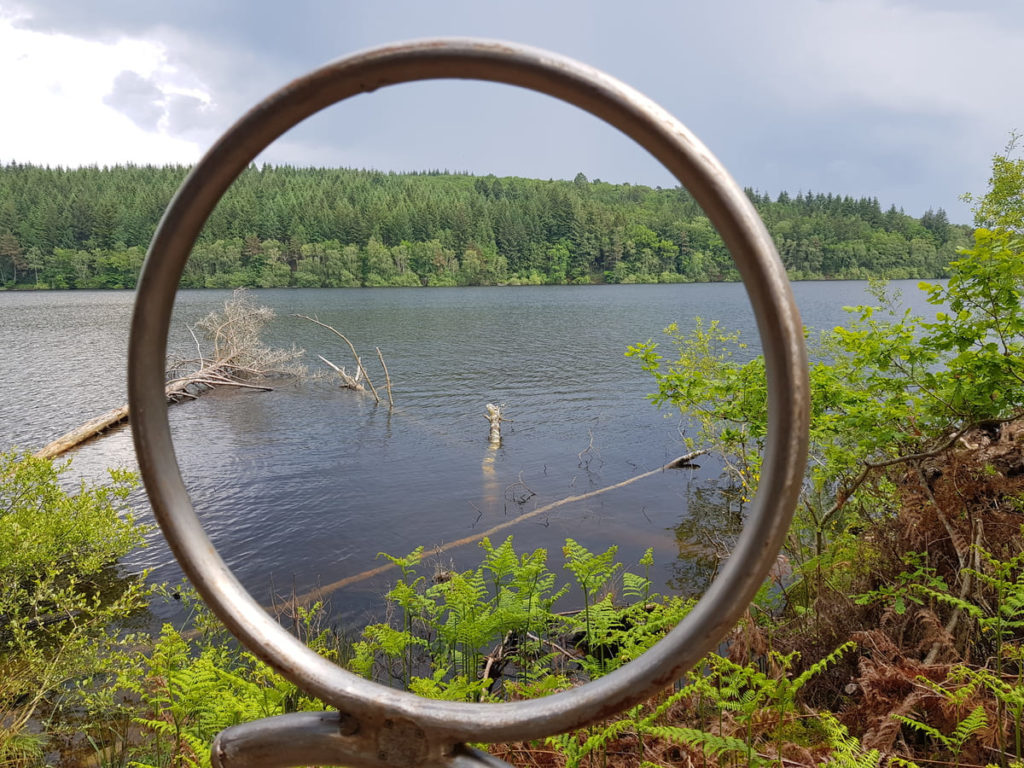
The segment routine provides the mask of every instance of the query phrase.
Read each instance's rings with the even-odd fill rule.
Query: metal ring
[[[129,350],[128,387],[135,446],[146,487],[159,524],[183,570],[219,618],[254,653],[302,689],[358,721],[364,731],[396,727],[429,745],[508,741],[532,739],[586,725],[638,703],[679,678],[725,635],[748,605],[774,563],[791,520],[803,476],[807,449],[809,392],[801,321],[773,242],[749,200],[714,157],[679,121],[640,93],[598,70],[552,53],[508,43],[470,39],[439,39],[392,44],[340,59],[290,83],[253,108],[219,139],[184,181],[159,224],[139,279]],[[753,307],[766,361],[769,425],[761,478],[746,525],[724,569],[689,615],[651,650],[613,673],[569,691],[536,700],[493,704],[472,704],[429,700],[362,679],[315,654],[268,616],[230,572],[201,527],[186,490],[174,455],[164,394],[164,368],[169,325],[176,291],[188,255],[209,213],[240,172],[275,139],[309,115],[351,96],[399,83],[442,78],[476,79],[526,87],[575,105],[621,130],[656,157],[692,194],[722,236],[739,269]]]

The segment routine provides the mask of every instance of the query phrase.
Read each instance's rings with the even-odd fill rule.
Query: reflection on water
[[[285,383],[269,393],[221,390],[169,410],[179,465],[202,520],[219,551],[256,598],[268,602],[273,590],[304,592],[378,566],[377,552],[404,554],[421,544],[430,550],[566,497],[609,485],[663,465],[685,452],[678,416],[656,410],[645,399],[653,385],[623,351],[632,343],[656,337],[672,321],[686,327],[698,315],[717,319],[756,342],[752,319],[741,285],[692,285],[452,289],[254,290],[256,300],[277,310],[267,342],[305,348],[308,365],[319,368],[318,353],[342,365],[349,354],[332,335],[292,314],[314,315],[351,338],[373,374],[374,347],[380,347],[389,366],[396,408],[377,407],[370,396],[339,388],[327,379]],[[0,436],[5,446],[37,447],[88,418],[123,402],[127,330],[133,297],[129,292],[0,293],[5,343],[0,349]],[[698,550],[729,520],[716,493],[697,484],[718,475],[718,467],[709,460],[701,470],[663,472],[627,487],[526,519],[512,528],[517,549],[560,549],[567,536],[596,551],[617,543],[621,561],[633,565],[648,547],[655,548],[655,583],[685,590],[704,585],[708,570]],[[797,284],[796,294],[808,324],[825,328],[843,321],[842,306],[865,300],[863,283]],[[74,452],[74,474],[97,479],[105,466],[134,465],[129,429],[123,428]],[[228,291],[189,291],[178,295],[171,347],[191,357],[194,344],[185,326],[222,305]],[[354,618],[378,607],[381,583],[363,582],[335,597],[335,605]],[[148,549],[131,557],[131,568],[152,568],[156,579],[177,579],[178,571],[157,532]],[[484,405],[506,404],[501,447],[489,450]],[[450,552],[461,569],[480,560],[476,545]],[[523,487],[533,493],[520,504],[508,502]],[[134,500],[146,517],[142,492]]]
[[[733,548],[734,543],[742,528],[745,510],[743,491],[729,474],[724,473],[715,478],[703,477],[689,486],[687,496],[687,513],[674,528],[678,551],[669,585],[680,594],[693,597],[701,594],[717,574],[721,565]]]

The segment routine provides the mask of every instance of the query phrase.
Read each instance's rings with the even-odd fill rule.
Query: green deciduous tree
[[[826,542],[863,514],[873,514],[892,506],[892,489],[882,470],[900,462],[919,471],[921,461],[949,447],[972,427],[1019,417],[1024,411],[1024,276],[1024,163],[999,154],[995,159],[989,193],[976,200],[977,221],[994,225],[976,229],[973,246],[961,250],[959,259],[950,264],[948,284],[921,284],[935,310],[934,320],[901,311],[880,285],[874,288],[877,305],[850,307],[850,323],[822,334],[813,345],[814,363],[811,367],[811,461],[797,516],[817,559],[826,553]],[[665,330],[675,352],[667,361],[652,341],[632,346],[626,355],[638,358],[657,383],[654,403],[672,405],[697,424],[693,447],[709,447],[719,451],[745,498],[756,485],[767,422],[762,358],[746,359],[738,337],[698,321],[694,330],[684,334],[674,325]],[[892,239],[893,234],[876,233],[875,238]]]

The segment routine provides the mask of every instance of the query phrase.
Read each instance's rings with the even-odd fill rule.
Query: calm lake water
[[[285,384],[268,393],[223,389],[169,410],[179,462],[200,516],[219,551],[257,599],[328,584],[378,565],[377,552],[404,554],[421,544],[428,549],[490,527],[549,502],[621,481],[664,464],[685,452],[679,416],[657,410],[644,399],[654,385],[624,353],[629,344],[655,337],[672,321],[686,329],[696,315],[719,320],[757,346],[753,319],[741,284],[430,289],[253,290],[254,299],[278,312],[266,338],[270,343],[304,348],[311,369],[322,368],[317,353],[351,369],[349,350],[332,334],[290,314],[313,314],[350,337],[373,375],[379,370],[374,349],[381,348],[394,383],[395,410],[374,406],[371,396],[339,389],[329,377]],[[132,292],[0,293],[0,392],[0,446],[33,449],[125,400],[124,371]],[[567,535],[594,549],[618,544],[620,561],[634,564],[648,546],[655,549],[657,583],[686,588],[700,581],[691,515],[695,487],[719,474],[711,460],[700,469],[666,472],[581,503],[568,505],[510,528],[519,549],[546,547],[554,570],[560,569],[559,550]],[[823,329],[845,321],[842,307],[867,300],[865,282],[796,283],[795,291],[806,325]],[[73,451],[73,476],[100,479],[106,466],[135,466],[130,432],[125,427]],[[171,346],[188,354],[194,347],[185,325],[222,306],[230,291],[186,291],[179,294]],[[334,609],[354,624],[379,611],[384,578],[350,587],[332,596]],[[176,580],[181,574],[156,531],[147,548],[129,557],[128,568],[151,568],[154,578]],[[503,402],[507,418],[499,451],[488,451],[484,405]],[[479,549],[470,544],[444,556],[461,569],[477,562]],[[900,284],[905,303],[925,312],[924,297],[912,281]],[[151,520],[142,492],[134,499],[141,519]]]

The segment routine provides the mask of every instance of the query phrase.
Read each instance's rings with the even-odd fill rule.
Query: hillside
[[[241,175],[211,217],[182,277],[183,287],[321,287],[722,281],[739,279],[728,252],[707,219],[686,190],[605,183],[579,175],[572,181],[485,177],[439,172],[401,174],[359,170],[253,166]],[[188,170],[185,166],[63,169],[11,164],[0,168],[0,288],[131,288],[158,220]],[[814,193],[767,195],[749,190],[793,279],[836,279],[941,277],[970,230],[949,223],[941,208],[916,219],[893,207],[883,213],[876,199]]]

